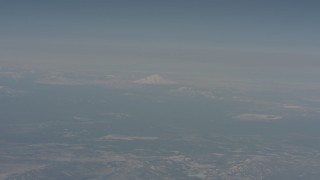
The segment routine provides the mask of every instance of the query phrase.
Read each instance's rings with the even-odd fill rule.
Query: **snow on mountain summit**
[[[154,74],[149,76],[148,76],[142,79],[134,81],[134,83],[138,84],[142,84],[159,85],[165,85],[174,84],[176,83],[170,80],[167,80],[163,78],[158,74]]]

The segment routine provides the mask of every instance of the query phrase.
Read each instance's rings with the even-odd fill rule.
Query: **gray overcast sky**
[[[229,0],[209,1],[203,0],[197,1],[191,0],[177,1],[129,1],[75,0],[65,1],[57,0],[53,1],[27,0],[2,0],[0,4],[0,60],[2,64],[35,67],[48,67],[58,69],[87,69],[99,71],[135,71],[158,72],[194,72],[208,77],[213,76],[232,76],[237,77],[241,74],[249,77],[256,73],[273,78],[273,71],[286,77],[304,74],[306,78],[313,75],[320,66],[320,58],[319,48],[320,44],[319,1],[285,0]]]

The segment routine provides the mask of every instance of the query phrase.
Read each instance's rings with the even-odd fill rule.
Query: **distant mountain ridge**
[[[173,81],[162,78],[159,74],[155,74],[148,76],[142,79],[134,81],[133,82],[137,84],[141,84],[158,85],[166,85],[175,84],[175,82]]]

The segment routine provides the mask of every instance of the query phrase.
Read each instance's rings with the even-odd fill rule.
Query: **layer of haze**
[[[320,40],[319,7],[320,3],[316,1],[281,0],[205,1],[193,1],[189,0],[179,1],[132,1],[72,0],[68,1],[2,0],[0,4],[0,61],[2,66],[18,66],[24,68],[39,68],[68,71],[121,72],[131,72],[162,73],[167,72],[176,73],[191,79],[198,77],[204,83],[210,78],[249,79],[257,79],[261,81],[285,81],[292,79],[302,81],[316,81],[318,75],[317,71],[320,67]]]

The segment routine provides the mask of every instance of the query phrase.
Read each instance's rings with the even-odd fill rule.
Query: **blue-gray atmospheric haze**
[[[320,14],[318,1],[276,0],[212,1],[203,0],[199,1],[102,1],[98,0],[88,1],[81,0],[61,1],[37,1],[1,0],[0,5],[0,45],[1,61],[3,65],[15,65],[36,67],[41,68],[45,67],[70,70],[89,69],[95,71],[104,71],[113,70],[117,71],[178,72],[191,76],[208,77],[226,77],[231,76],[231,78],[259,76],[273,79],[283,75],[296,78],[312,78],[319,67],[320,25],[319,21]]]
[[[280,180],[305,179],[318,180],[320,175],[320,80],[320,22],[320,1],[296,0],[144,0],[0,0],[0,179],[8,180],[17,179],[115,179],[175,179],[213,179]]]

